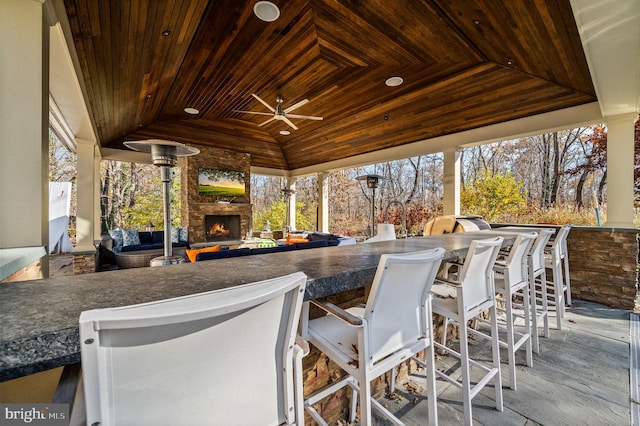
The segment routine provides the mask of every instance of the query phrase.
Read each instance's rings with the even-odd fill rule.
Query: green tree
[[[283,229],[286,223],[286,202],[282,200],[278,200],[273,202],[272,202],[269,209],[258,212],[254,215],[254,229],[259,230],[263,228],[264,223],[268,220],[272,230]],[[314,230],[315,226],[313,225],[315,218],[306,212],[304,203],[298,200],[296,211],[296,228],[299,230]]]
[[[461,208],[464,214],[472,214],[481,215],[485,220],[492,221],[502,221],[516,217],[523,212],[526,206],[526,200],[523,194],[521,182],[516,181],[514,177],[509,173],[492,175],[489,170],[485,169],[461,191]]]
[[[143,230],[150,220],[155,226],[158,231],[164,229],[164,217],[162,187],[162,183],[158,173],[151,173],[147,187],[137,192],[135,196],[135,204],[130,207],[123,208],[124,221],[129,228]],[[172,169],[173,175],[173,179],[170,191],[170,206],[171,226],[176,227],[181,226],[181,210],[180,193],[181,177],[179,168]],[[150,171],[157,172],[155,168]]]

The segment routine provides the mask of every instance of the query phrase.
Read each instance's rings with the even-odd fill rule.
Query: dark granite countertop
[[[78,319],[81,312],[89,309],[122,306],[204,292],[276,277],[299,271],[304,272],[308,277],[305,300],[320,298],[371,284],[381,254],[415,251],[438,247],[446,248],[448,259],[464,256],[471,240],[496,236],[495,231],[475,231],[464,233],[362,244],[256,255],[161,267],[122,270],[2,284],[0,288],[0,382],[80,361]],[[507,235],[506,240],[514,238]]]

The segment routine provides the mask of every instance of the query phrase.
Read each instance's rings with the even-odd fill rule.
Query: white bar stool
[[[330,303],[315,301],[310,302],[327,311],[328,315],[308,320],[309,301],[305,303],[302,326],[302,337],[318,348],[347,373],[344,378],[308,396],[305,400],[305,408],[317,423],[327,425],[313,405],[340,389],[348,385],[352,388],[350,422],[355,422],[356,400],[359,404],[361,425],[368,426],[372,424],[371,411],[372,407],[397,425],[402,423],[380,403],[372,398],[370,384],[372,380],[391,370],[421,351],[425,354],[421,364],[426,366],[429,421],[431,425],[437,424],[437,407],[432,333],[431,288],[445,252],[442,248],[399,254],[385,254],[381,256],[366,305],[362,307],[354,307],[344,310]]]
[[[492,379],[495,389],[495,406],[498,411],[503,411],[503,403],[498,333],[493,266],[503,241],[502,237],[472,241],[464,262],[457,274],[457,281],[437,278],[432,290],[435,296],[433,300],[433,312],[444,317],[444,330],[450,321],[457,323],[460,329],[460,353],[444,344],[433,342],[437,348],[459,359],[461,363],[462,376],[461,381],[436,368],[437,375],[455,385],[462,388],[465,425],[472,425],[472,400]],[[487,366],[470,358],[468,343],[468,322],[485,310],[489,310],[489,320],[491,325],[492,367]],[[472,388],[470,375],[472,366],[483,372],[483,376]]]

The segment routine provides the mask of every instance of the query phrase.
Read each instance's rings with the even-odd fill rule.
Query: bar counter
[[[471,240],[498,236],[496,231],[476,231],[463,233],[361,244],[255,255],[160,267],[131,269],[0,284],[0,382],[58,367],[80,362],[78,319],[81,312],[90,309],[130,305],[209,291],[276,277],[299,271],[309,276],[304,300],[321,298],[370,284],[373,279],[380,256],[385,253],[399,253],[442,247],[446,250],[446,261],[465,256]],[[505,244],[514,240],[514,234],[505,234]]]

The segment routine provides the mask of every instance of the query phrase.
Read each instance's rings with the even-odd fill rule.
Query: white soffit
[[[603,116],[608,117],[640,111],[640,0],[570,0],[598,100]]]
[[[96,141],[96,139],[79,83],[74,68],[61,27],[60,22],[50,27],[50,58],[49,93],[58,109],[57,113],[62,115],[63,120],[73,132],[73,137],[88,141]]]

